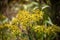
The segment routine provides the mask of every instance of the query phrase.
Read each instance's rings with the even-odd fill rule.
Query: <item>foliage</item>
[[[14,10],[17,10],[18,12],[15,17],[12,17],[12,19],[10,20],[8,19],[8,17],[5,17],[4,15],[0,15],[0,40],[57,40],[58,34],[57,33],[60,33],[60,27],[57,26],[52,23],[51,19],[50,19],[50,16],[51,16],[51,9],[50,9],[50,5],[51,5],[50,0],[46,0],[46,2],[47,4],[46,4],[43,1],[40,3],[41,0],[36,0],[34,1],[34,0],[32,1],[31,0],[21,0],[19,1],[20,2],[15,4],[16,7],[12,7],[12,8],[16,8]],[[14,0],[13,2],[11,1],[14,4],[17,0]],[[17,4],[19,4],[19,7],[16,6]],[[23,8],[23,9],[19,10],[19,8]],[[9,5],[10,5],[10,2]],[[22,6],[20,7],[20,6]],[[36,1],[36,2],[35,1]],[[41,4],[42,3],[42,4]],[[18,10],[19,10],[19,11]],[[8,13],[9,14],[9,13]]]

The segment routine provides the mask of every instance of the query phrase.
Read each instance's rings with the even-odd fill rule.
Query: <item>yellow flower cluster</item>
[[[54,26],[45,27],[44,25],[39,26],[38,24],[35,28],[34,26],[34,30],[37,34],[39,31],[39,33],[43,32],[48,35],[56,34],[56,32],[60,32],[60,29],[60,28],[54,25]],[[58,29],[59,31],[57,31]]]
[[[35,10],[32,12],[31,13],[25,10],[20,10],[17,15],[16,17],[19,21],[21,24],[26,24],[31,22],[35,22],[40,20],[43,19],[43,12],[38,10]]]
[[[17,13],[17,18],[19,21],[20,22],[22,23],[20,24],[26,23],[31,20],[29,19],[30,17],[29,12],[25,11],[19,11],[18,15]]]
[[[7,23],[3,24],[0,24],[0,30],[4,30],[5,31],[4,29],[7,28],[6,31],[8,30],[11,30],[12,35],[13,34],[17,34],[21,32],[19,28],[15,25],[5,24]]]

